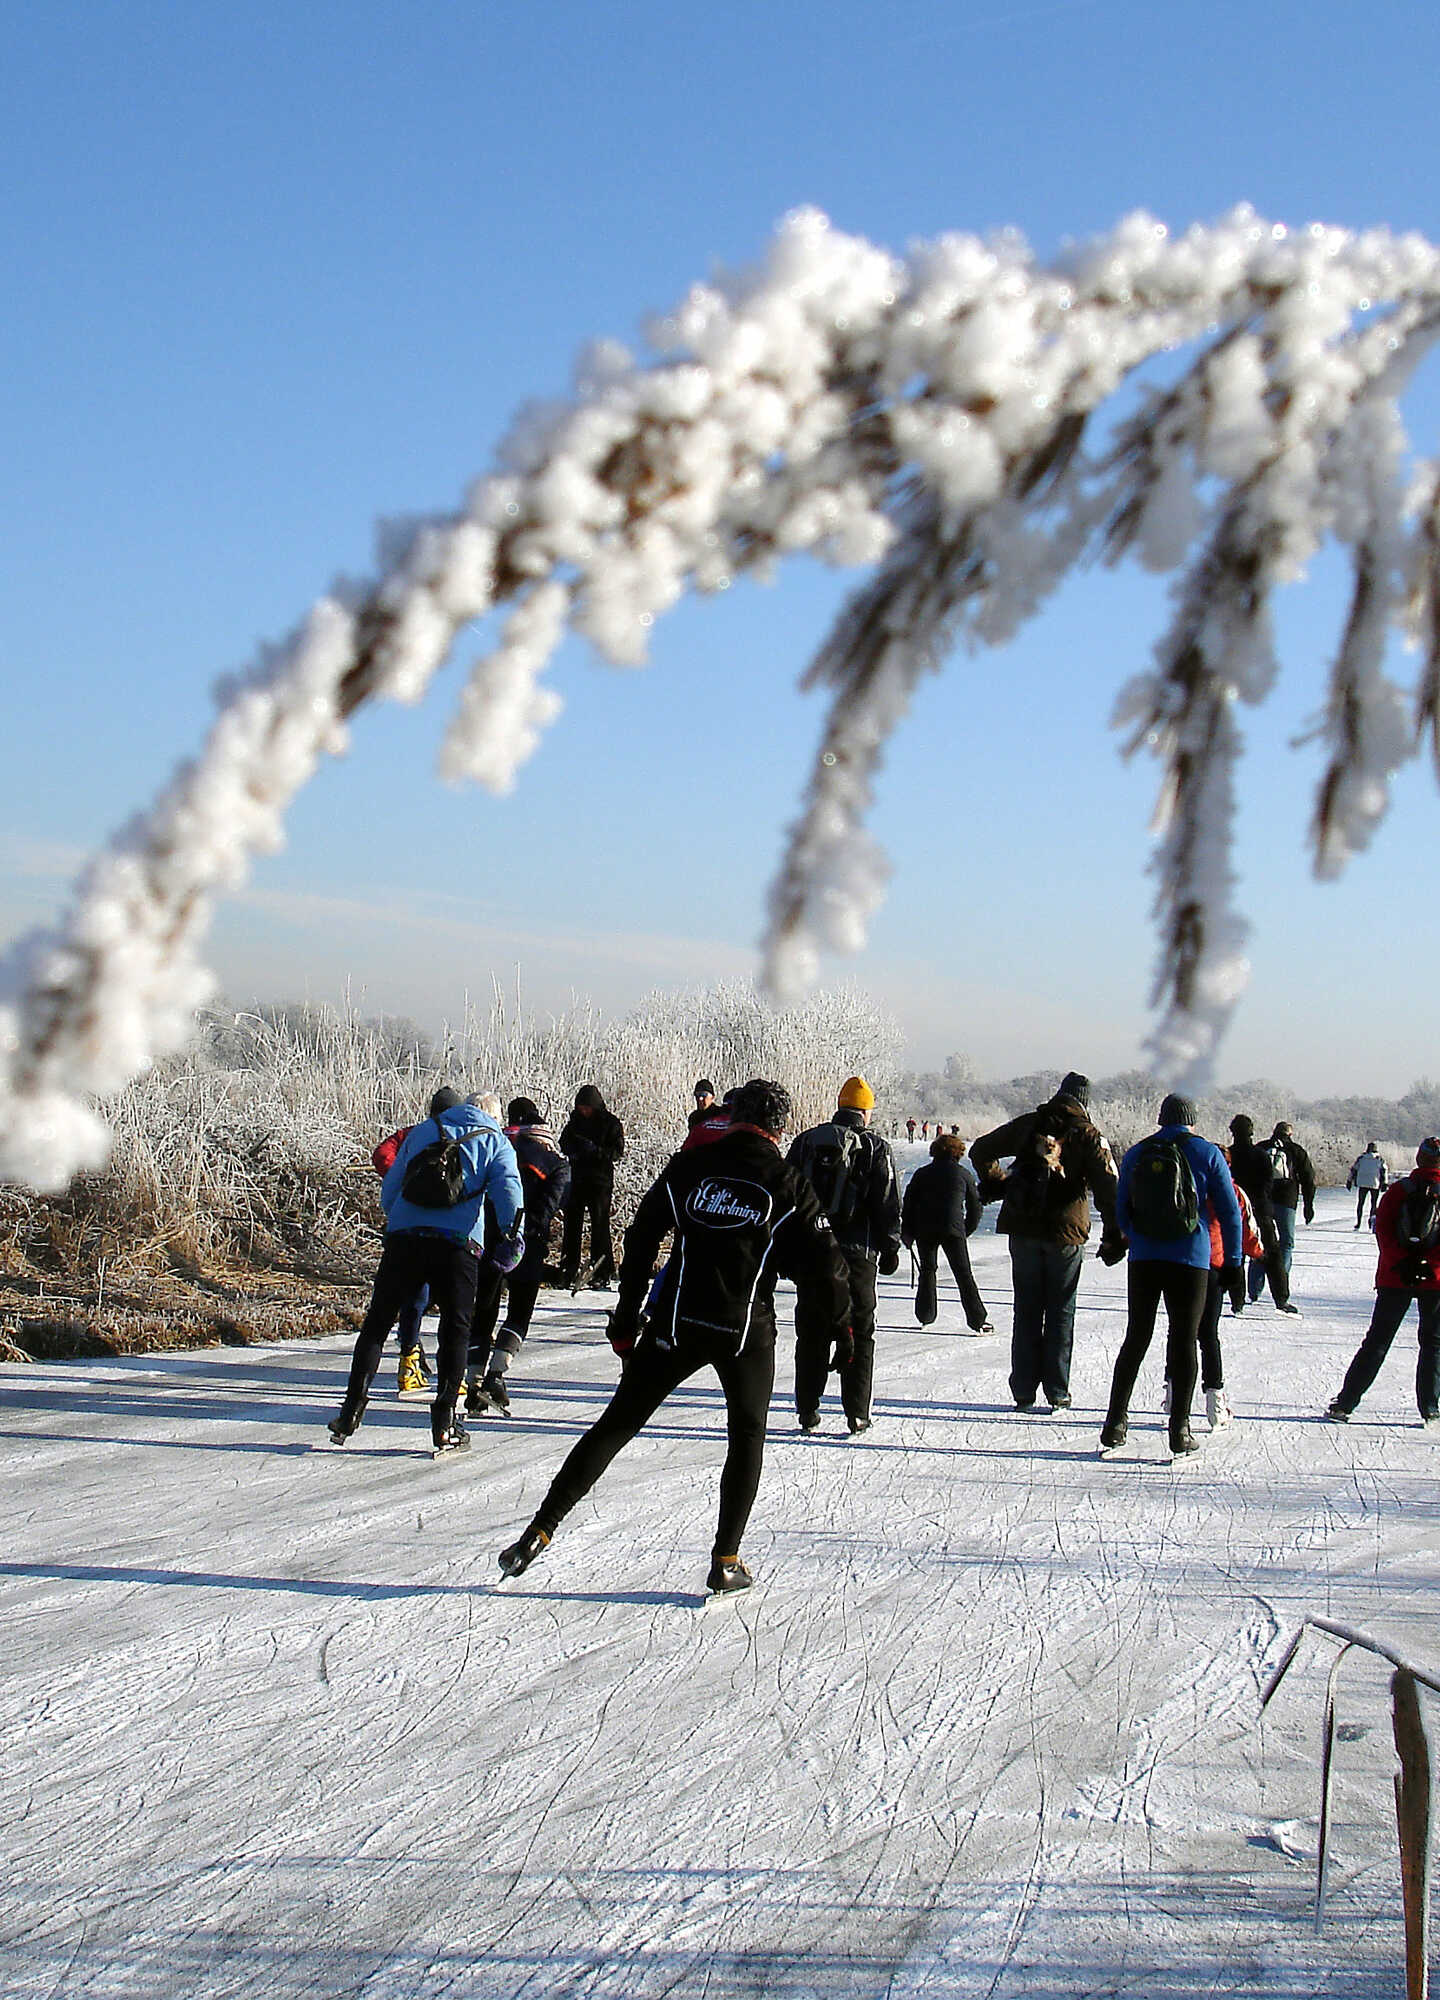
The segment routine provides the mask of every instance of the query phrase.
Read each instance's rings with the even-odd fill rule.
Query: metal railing
[[[1268,1681],[1261,1700],[1262,1710],[1268,1705],[1296,1657],[1307,1630],[1314,1630],[1342,1643],[1328,1675],[1323,1726],[1321,1792],[1314,1928],[1319,1931],[1323,1920],[1329,1857],[1331,1779],[1336,1728],[1335,1699],[1340,1668],[1351,1649],[1359,1648],[1390,1663],[1393,1735],[1400,1768],[1394,1778],[1406,1948],[1407,2000],[1428,2000],[1429,1871],[1432,1810],[1432,1768],[1429,1744],[1420,1704],[1419,1689],[1440,1695],[1440,1679],[1406,1662],[1391,1646],[1363,1632],[1328,1619],[1306,1615]]]

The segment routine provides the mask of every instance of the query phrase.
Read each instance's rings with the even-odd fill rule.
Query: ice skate
[[[490,1370],[484,1378],[480,1392],[484,1400],[482,1407],[487,1407],[493,1413],[503,1417],[511,1414],[511,1404],[504,1375],[498,1371]]]
[[[469,1449],[470,1437],[453,1404],[437,1400],[430,1407],[433,1450],[436,1455]]]
[[[506,1576],[513,1577],[521,1575],[549,1544],[551,1537],[549,1533],[532,1523],[515,1543],[501,1551],[498,1560],[500,1569]]]
[[[1337,1398],[1328,1405],[1325,1414],[1327,1420],[1337,1423],[1348,1423],[1352,1413]]]
[[[397,1394],[404,1395],[423,1391],[429,1384],[430,1374],[422,1348],[417,1345],[415,1349],[402,1353],[399,1358],[397,1373]]]
[[[1201,1448],[1200,1442],[1193,1434],[1187,1426],[1170,1436],[1169,1447],[1172,1459],[1178,1459],[1198,1453]]]
[[[737,1556],[726,1558],[715,1557],[712,1562],[706,1581],[706,1591],[713,1596],[725,1595],[750,1588],[754,1581],[753,1575],[741,1559]]]
[[[1233,1415],[1223,1388],[1205,1390],[1207,1420],[1212,1432],[1228,1425],[1233,1421]]]
[[[343,1445],[358,1429],[363,1418],[368,1401],[366,1397],[355,1399],[347,1395],[339,1413],[326,1426],[335,1445]]]
[[[1124,1419],[1106,1421],[1101,1433],[1100,1446],[1102,1455],[1118,1451],[1125,1446],[1128,1436],[1128,1422]]]

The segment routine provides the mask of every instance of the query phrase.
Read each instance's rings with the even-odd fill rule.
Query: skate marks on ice
[[[1258,1314],[1228,1338],[1235,1434],[1178,1478],[1093,1458],[1119,1317],[1080,1314],[1074,1410],[1045,1420],[1008,1413],[1005,1342],[946,1343],[910,1329],[900,1288],[885,1286],[875,1430],[852,1444],[827,1398],[828,1450],[794,1435],[784,1350],[765,1477],[746,1550],[761,1587],[698,1617],[722,1445],[716,1394],[698,1384],[622,1457],[525,1578],[497,1588],[494,1562],[615,1376],[608,1350],[533,1335],[516,1389],[517,1426],[477,1427],[472,1451],[434,1472],[414,1459],[425,1425],[394,1406],[373,1454],[324,1467],[280,1450],[228,1455],[226,1443],[291,1444],[290,1408],[314,1428],[332,1411],[349,1342],[240,1353],[229,1398],[223,1356],[174,1357],[148,1375],[85,1368],[92,1440],[44,1391],[64,1370],[0,1370],[31,1397],[8,1425],[34,1440],[5,1458],[0,1600],[13,1672],[0,1689],[0,1803],[8,1868],[0,1878],[0,1986],[8,1993],[318,1996],[774,1994],[1392,1993],[1399,1900],[1382,1814],[1365,1802],[1384,1728],[1345,1746],[1330,1922],[1312,1939],[1307,1867],[1264,1840],[1270,1827],[1314,1818],[1314,1705],[1304,1684],[1258,1723],[1258,1686],[1301,1607],[1418,1623],[1433,1594],[1434,1453],[1400,1427],[1405,1376],[1346,1432],[1313,1423],[1358,1335],[1353,1318],[1289,1329]],[[1156,1371],[1142,1378],[1132,1417],[1144,1451],[1163,1449]],[[193,1382],[217,1451],[170,1448],[195,1436]],[[1097,1306],[1121,1292],[1092,1262]]]

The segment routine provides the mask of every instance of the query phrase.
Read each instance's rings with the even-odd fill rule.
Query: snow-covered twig
[[[1371,834],[1393,769],[1426,729],[1440,750],[1440,506],[1431,467],[1402,489],[1398,394],[1440,328],[1440,253],[1422,238],[1312,226],[1292,233],[1245,210],[1175,237],[1143,214],[1041,266],[1019,237],[946,236],[899,259],[803,211],[787,219],[757,271],[697,287],[653,331],[649,358],[601,345],[584,356],[572,400],[526,410],[463,508],[388,536],[375,582],[319,602],[296,636],[229,689],[202,755],[92,864],[61,927],[23,940],[0,959],[0,1176],[52,1187],[103,1155],[107,1137],[89,1102],[176,1045],[208,983],[199,955],[212,897],[242,880],[251,855],[277,844],[287,804],[363,703],[420,699],[463,628],[497,605],[512,606],[496,647],[473,666],[442,751],[442,769],[506,791],[560,705],[541,677],[566,629],[587,637],[615,664],[642,664],[654,621],[687,591],[715,592],[800,550],[842,565],[882,564],[824,644],[812,676],[834,690],[820,754],[770,902],[767,978],[788,993],[811,975],[820,951],[859,944],[888,870],[864,825],[875,770],[920,676],[954,646],[1005,642],[1080,560],[1127,551],[1177,576],[1175,623],[1117,711],[1131,741],[1161,754],[1156,1064],[1175,1080],[1202,1081],[1246,976],[1228,852],[1239,736],[1233,704],[1261,700],[1273,681],[1268,600],[1332,534],[1356,551],[1357,585],[1322,724],[1331,752],[1314,824],[1318,867],[1329,873]],[[1412,729],[1381,669],[1387,633],[1401,621],[1425,652]],[[1175,375],[1087,457],[1099,410],[1123,383],[1153,362]]]

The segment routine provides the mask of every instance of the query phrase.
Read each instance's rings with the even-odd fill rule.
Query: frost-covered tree
[[[1398,402],[1414,364],[1440,331],[1440,253],[1421,237],[1270,224],[1246,209],[1178,236],[1143,214],[1043,265],[1018,236],[946,236],[900,257],[834,230],[814,211],[791,216],[757,271],[701,285],[652,329],[646,357],[603,345],[585,355],[572,400],[528,409],[462,510],[386,534],[375,581],[323,597],[297,631],[222,693],[205,748],[91,866],[60,929],[23,940],[0,965],[0,1174],[49,1185],[104,1153],[105,1130],[87,1103],[180,1042],[210,983],[199,956],[212,898],[242,880],[251,853],[278,845],[287,804],[366,702],[419,699],[464,627],[505,605],[498,641],[471,667],[442,751],[442,770],[506,791],[560,705],[542,672],[567,627],[619,664],[642,662],[653,622],[687,590],[718,592],[800,550],[874,568],[819,649],[808,678],[831,695],[822,741],[771,898],[764,962],[770,990],[790,998],[811,979],[821,951],[854,949],[881,894],[887,865],[864,825],[876,764],[918,681],[956,645],[1003,645],[1078,562],[1126,555],[1174,576],[1173,613],[1149,666],[1122,689],[1115,714],[1128,750],[1149,749],[1163,765],[1157,824],[1154,1066],[1175,1083],[1199,1084],[1247,976],[1229,858],[1240,702],[1259,703],[1274,681],[1270,600],[1331,536],[1349,551],[1355,579],[1320,725],[1329,750],[1311,830],[1317,872],[1331,876],[1374,832],[1394,769],[1427,737],[1440,759],[1440,481],[1435,464],[1410,465]],[[1385,674],[1386,640],[1397,627],[1420,649],[1418,684],[1404,691]],[[1103,429],[1101,410],[1138,373],[1139,400]]]

